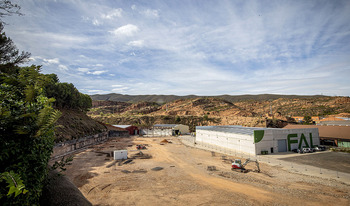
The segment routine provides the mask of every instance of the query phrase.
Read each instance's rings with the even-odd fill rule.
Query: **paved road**
[[[279,166],[291,172],[299,173],[307,175],[336,180],[350,185],[350,153],[332,152],[329,151],[305,154],[291,153],[292,152],[264,155],[250,156],[243,154],[239,154],[232,151],[214,146],[215,147],[209,147],[197,144],[193,144],[192,137],[188,136],[181,136],[180,138],[184,144],[201,149],[217,152],[224,154],[245,158],[257,159],[262,162],[267,163],[274,166]]]

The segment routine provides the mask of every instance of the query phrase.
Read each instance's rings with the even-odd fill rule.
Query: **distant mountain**
[[[93,106],[88,113],[92,118],[101,122],[112,124],[127,124],[138,125],[142,127],[157,124],[182,124],[189,125],[193,132],[196,126],[211,125],[239,125],[253,127],[282,127],[288,122],[296,122],[292,117],[317,116],[324,116],[337,114],[343,117],[350,117],[350,97],[304,96],[268,95],[253,95],[231,96],[227,95],[214,97],[200,97],[188,99],[183,98],[163,104],[143,101],[133,103],[131,102],[109,101],[93,101]],[[163,100],[167,99],[165,95],[162,95]],[[151,98],[141,100],[153,100]],[[160,96],[154,95],[155,99]]]
[[[250,100],[258,100],[262,101],[275,100],[281,98],[293,99],[294,98],[312,98],[325,97],[321,95],[308,96],[294,95],[280,95],[270,94],[248,95],[238,95],[234,96],[230,95],[208,96],[203,96],[189,95],[185,96],[167,95],[127,95],[112,93],[110,94],[102,94],[90,95],[92,100],[99,101],[97,100],[104,101],[111,101],[126,102],[130,102],[134,103],[144,101],[148,102],[152,102],[163,103],[170,102],[181,99],[189,99],[205,97],[211,97],[220,98],[232,102],[236,102]]]

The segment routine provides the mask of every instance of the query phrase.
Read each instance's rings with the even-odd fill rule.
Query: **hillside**
[[[94,119],[111,124],[132,124],[142,126],[148,126],[157,123],[180,123],[189,125],[193,130],[195,126],[202,125],[238,125],[258,127],[264,127],[268,124],[272,123],[276,126],[283,126],[284,122],[294,122],[290,117],[297,116],[324,116],[343,113],[346,117],[350,115],[350,97],[337,97],[315,96],[313,97],[296,97],[280,98],[273,100],[255,100],[251,99],[232,102],[221,98],[206,97],[187,99],[180,99],[164,104],[160,104],[148,102],[131,103],[108,101],[94,101],[92,105],[96,105],[87,113]],[[255,98],[262,98],[260,96]]]
[[[55,141],[57,142],[74,139],[90,135],[92,135],[100,133],[106,131],[106,127],[92,119],[84,113],[79,111],[74,110],[60,109],[62,113],[62,115],[58,120],[56,124],[55,135],[56,140]]]
[[[90,95],[92,100],[99,101],[111,101],[126,102],[130,102],[135,103],[143,101],[150,102],[154,102],[162,104],[163,103],[170,102],[181,99],[190,99],[207,97],[218,98],[228,101],[232,102],[236,102],[249,100],[264,101],[271,100],[275,100],[281,98],[286,98],[290,99],[297,98],[305,98],[309,99],[321,97],[325,97],[321,95],[310,96],[288,95],[263,94],[257,95],[239,95],[235,96],[231,95],[207,96],[202,96],[190,95],[186,96],[166,95],[127,95],[111,93],[112,94],[102,94]]]

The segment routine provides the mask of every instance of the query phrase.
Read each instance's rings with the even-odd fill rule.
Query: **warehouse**
[[[229,149],[237,152],[250,154],[254,155],[266,153],[274,153],[291,151],[294,149],[306,147],[314,147],[320,144],[319,136],[317,128],[293,129],[265,128],[246,127],[238,126],[196,126],[196,144],[200,145],[215,146],[225,149]]]
[[[180,124],[156,124],[151,128],[142,130],[142,134],[146,135],[157,136],[174,136],[178,135],[185,134],[189,133],[189,126]]]

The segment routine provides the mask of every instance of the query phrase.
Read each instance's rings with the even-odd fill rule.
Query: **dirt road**
[[[175,138],[166,138],[173,143],[159,144],[164,138],[133,138],[115,139],[101,145],[96,146],[76,155],[72,165],[67,167],[67,175],[93,205],[293,205],[297,204],[310,205],[350,205],[350,186],[333,180],[328,180],[290,173],[277,167],[261,164],[261,173],[253,172],[255,164],[246,167],[252,171],[248,173],[235,172],[230,170],[230,164],[228,160],[224,160],[220,154],[216,153],[215,156],[210,152],[185,146]],[[111,151],[119,149],[128,149],[128,158],[140,152],[134,146],[138,144],[145,144],[148,148],[142,151],[144,155],[135,157],[132,162],[120,165],[108,156]],[[216,166],[216,171],[207,171],[208,166]],[[148,155],[153,157],[144,160]],[[232,159],[236,157],[225,157]]]

